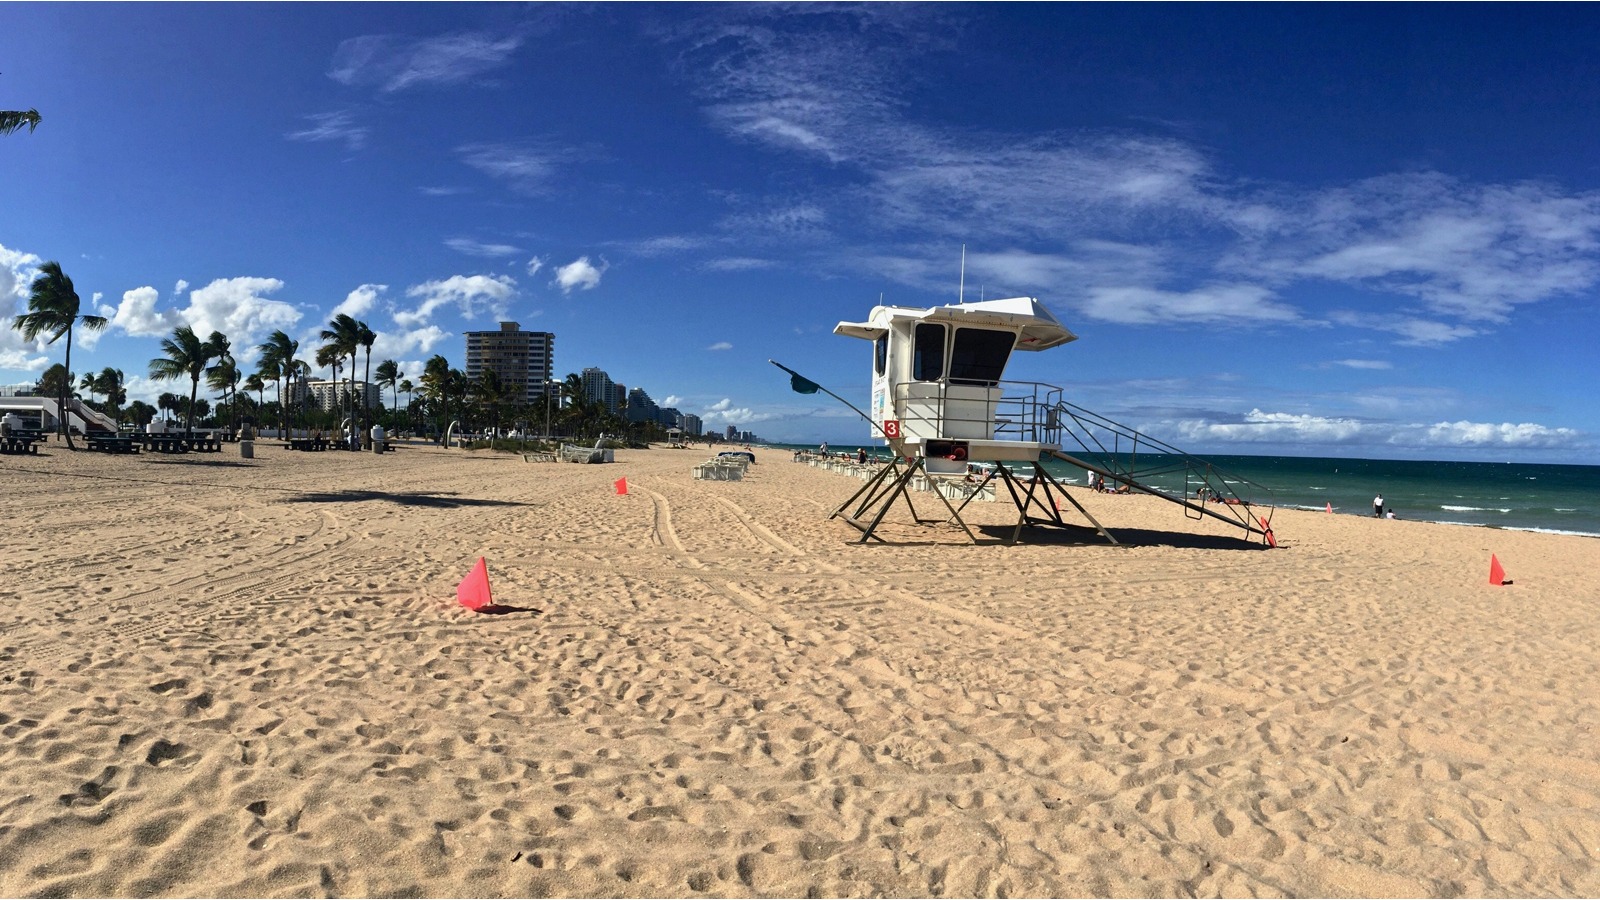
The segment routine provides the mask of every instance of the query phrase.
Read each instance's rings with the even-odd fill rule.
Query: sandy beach
[[[515,456],[411,446],[392,454],[298,453],[261,441],[253,461],[223,454],[113,457],[48,446],[39,457],[0,457],[0,895],[1249,896],[1600,895],[1600,540],[1280,510],[1274,551],[1150,497],[1074,494],[1129,546],[1067,541],[972,547],[958,531],[890,518],[887,545],[856,545],[854,529],[826,515],[861,483],[763,450],[743,482],[692,480],[704,450],[619,451],[615,465],[534,464]],[[483,555],[504,615],[477,615],[455,605],[455,586]],[[1016,516],[1010,504],[972,504],[969,518],[995,535]],[[1486,583],[1493,552],[1514,584]]]

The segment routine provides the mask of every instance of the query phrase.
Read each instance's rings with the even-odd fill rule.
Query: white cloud
[[[1586,434],[1571,428],[1554,428],[1532,423],[1478,423],[1466,421],[1430,423],[1395,423],[1305,414],[1275,413],[1254,409],[1237,422],[1185,420],[1169,424],[1184,440],[1215,443],[1319,445],[1375,445],[1414,449],[1464,449],[1487,448],[1557,449],[1581,446],[1587,442]]]
[[[1436,346],[1481,334],[1480,329],[1471,326],[1457,325],[1405,315],[1385,314],[1366,314],[1350,311],[1337,311],[1330,314],[1329,319],[1341,325],[1391,332],[1402,337],[1397,343],[1402,346]]]
[[[1301,316],[1292,308],[1274,301],[1271,291],[1262,287],[1244,284],[1212,285],[1185,292],[1176,292],[1137,287],[1108,288],[1104,287],[1091,289],[1083,307],[1087,314],[1100,320],[1128,324],[1215,323],[1251,324],[1298,321]]]
[[[598,267],[591,263],[589,257],[584,256],[567,265],[556,268],[553,284],[561,288],[564,294],[570,294],[573,289],[589,290],[599,285],[602,276],[609,266],[603,256]]]
[[[451,238],[444,242],[447,247],[461,253],[474,256],[490,258],[502,258],[519,255],[525,251],[512,245],[487,243],[465,238]]]
[[[444,306],[454,306],[462,317],[471,320],[484,313],[497,318],[503,316],[515,292],[515,281],[508,276],[491,276],[485,275],[463,276],[457,275],[446,279],[427,282],[407,289],[407,297],[420,298],[421,302],[416,309],[395,311],[393,320],[404,329],[416,329],[428,323],[435,311]]]
[[[456,148],[464,163],[496,179],[507,182],[514,191],[528,195],[538,195],[546,192],[553,180],[557,166],[569,158],[569,153],[531,144],[480,143],[466,145]]]
[[[330,312],[330,319],[344,314],[358,319],[372,310],[383,293],[388,289],[388,285],[374,284],[363,284],[350,292],[345,299]]]
[[[343,41],[336,49],[329,77],[346,85],[375,87],[386,93],[429,84],[458,84],[505,66],[524,40],[520,35],[498,36],[480,32],[459,32],[427,38],[415,38],[399,35],[367,35]]]
[[[167,336],[183,322],[181,316],[174,310],[156,310],[156,304],[159,298],[158,290],[151,286],[143,286],[125,292],[119,304],[110,316],[110,328],[121,331],[131,336],[146,337]]]
[[[703,422],[707,424],[718,423],[726,425],[747,425],[776,418],[774,414],[757,413],[747,407],[734,407],[730,398],[725,398],[705,409],[701,415]]]
[[[440,186],[424,186],[417,188],[419,192],[427,196],[433,196],[437,197],[448,196],[453,196],[468,193],[468,189],[456,187]]]
[[[710,260],[704,264],[704,268],[712,271],[733,272],[758,270],[771,268],[776,264],[771,260],[746,257],[731,257]]]
[[[721,351],[730,350],[734,347],[731,343],[724,341],[712,344],[705,349],[712,351]]]
[[[248,357],[252,349],[274,330],[292,328],[302,317],[300,310],[286,302],[270,299],[266,296],[283,288],[283,282],[274,278],[237,277],[214,280],[204,287],[190,291],[190,305],[177,314],[202,337],[216,330],[230,338],[235,354],[243,358]]]
[[[662,401],[662,405],[666,407],[676,407],[683,403],[686,398],[676,395],[669,395]]]
[[[285,139],[311,142],[342,141],[347,151],[357,151],[364,147],[370,132],[369,128],[355,124],[354,115],[348,111],[325,112],[303,116],[311,125],[302,130],[285,133]]]
[[[529,259],[526,265],[527,274],[530,276],[536,275],[543,267],[546,259],[536,256]]]
[[[379,358],[390,358],[414,352],[428,354],[441,342],[453,336],[452,333],[432,324],[410,329],[387,329],[378,333],[373,350],[375,356]],[[415,368],[413,381],[420,377],[421,366],[419,363]]]
[[[1381,360],[1355,359],[1334,360],[1331,365],[1335,365],[1358,370],[1387,370],[1392,369],[1392,362]]]

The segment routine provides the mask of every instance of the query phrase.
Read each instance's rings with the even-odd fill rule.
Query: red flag
[[[1331,514],[1332,512],[1331,501],[1327,503],[1326,513]]]
[[[617,495],[624,495],[628,494],[628,490],[626,478],[624,477],[617,480],[614,484],[615,490]]]
[[[493,605],[485,558],[480,557],[472,571],[458,586],[458,603],[474,612]]]
[[[1489,584],[1499,586],[1505,584],[1505,572],[1495,554],[1491,554],[1491,560],[1489,576]]]

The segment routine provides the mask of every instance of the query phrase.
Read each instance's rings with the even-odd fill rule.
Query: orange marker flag
[[[478,611],[493,604],[485,559],[480,557],[472,571],[458,586],[458,600],[461,605],[473,611]]]
[[[1489,584],[1499,586],[1506,583],[1504,570],[1497,558],[1496,554],[1491,554],[1491,560],[1489,576]]]
[[[617,480],[614,484],[615,490],[617,495],[624,495],[628,494],[628,490],[626,478],[624,477]]]

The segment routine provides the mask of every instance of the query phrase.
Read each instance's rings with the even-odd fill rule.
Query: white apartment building
[[[517,322],[500,322],[498,330],[465,332],[466,352],[465,374],[469,380],[476,380],[486,371],[493,371],[520,402],[531,403],[544,397],[545,386],[552,380],[554,334],[547,332],[523,332]]]

